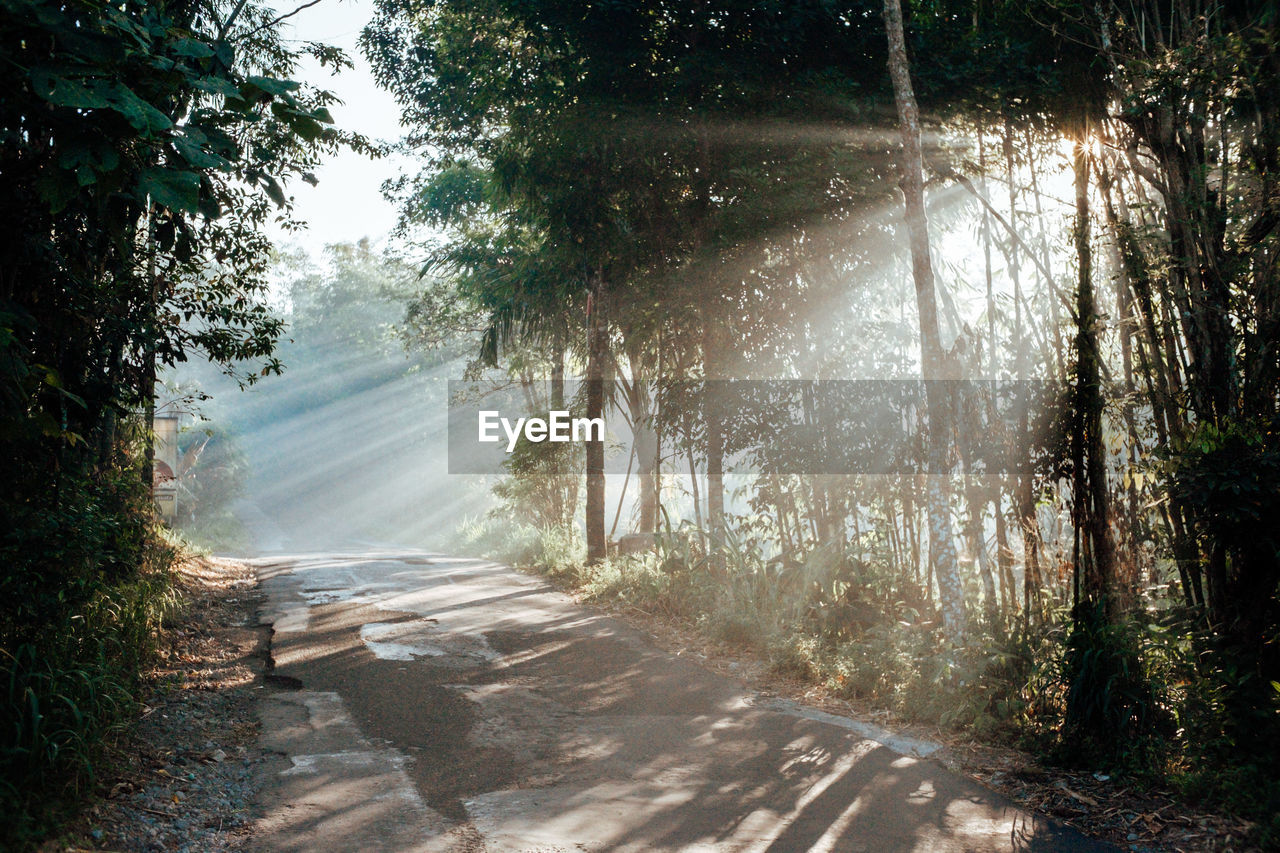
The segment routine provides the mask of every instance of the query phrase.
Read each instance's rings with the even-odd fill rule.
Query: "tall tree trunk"
[[[965,532],[968,547],[973,555],[983,589],[983,609],[989,623],[993,628],[998,622],[999,605],[991,560],[986,545],[984,532],[983,509],[986,502],[983,497],[983,489],[974,476],[966,472],[965,479],[966,487],[965,494],[968,514]]]
[[[1024,626],[1029,627],[1041,611],[1043,583],[1040,564],[1041,534],[1037,510],[1033,467],[1030,460],[1030,451],[1033,439],[1030,432],[1029,413],[1032,400],[1027,383],[1029,378],[1028,349],[1024,333],[1023,308],[1020,279],[1011,254],[1011,271],[1014,277],[1015,307],[1014,340],[1015,354],[1015,376],[1024,395],[1019,408],[1017,438],[1024,443],[1014,475],[1016,479],[1014,505],[1023,545],[1023,608]],[[1009,191],[1010,217],[1016,217],[1016,189],[1011,125],[1006,120],[1003,142]],[[1049,334],[1053,343],[1045,349],[1046,369],[1052,369],[1053,360],[1058,351],[1056,344],[1058,337],[1056,300],[1051,295],[1049,301],[1052,310]],[[1031,181],[1037,207],[1037,220],[1040,224],[1040,240],[1046,266],[1048,257],[1034,160],[1030,166]],[[1052,289],[1052,281],[1045,280],[1046,288]],[[1011,251],[1016,251],[1016,241],[1012,242]],[[1059,360],[1057,376],[1062,374]]]
[[[1044,277],[1044,286],[1052,293],[1048,301],[1050,318],[1049,333],[1051,352],[1046,355],[1046,367],[1054,367],[1053,375],[1060,377],[1065,375],[1065,369],[1061,343],[1060,326],[1060,317],[1058,299],[1053,295],[1056,291],[1054,281],[1049,276],[1051,256],[1042,199],[1035,159],[1030,153],[1035,150],[1028,130],[1027,139],[1029,158],[1030,185],[1035,205],[1035,214],[1038,227],[1038,238],[1041,260],[1037,267]],[[1011,192],[1010,199],[1012,204],[1015,196],[1011,172],[1010,177]]]
[[[155,226],[154,208],[147,208],[147,250],[149,254],[147,266],[147,286],[150,290],[146,311],[147,320],[143,334],[143,363],[139,394],[144,401],[143,462],[140,474],[145,487],[149,490],[154,489],[155,463],[155,402],[157,375],[156,368],[156,341],[158,337],[158,310],[159,284],[156,262],[156,248],[154,240]]]
[[[631,366],[631,381],[623,387],[626,396],[633,435],[635,456],[638,462],[639,502],[638,532],[651,533],[655,531],[657,522],[659,493],[657,480],[660,448],[653,410],[656,401],[651,393],[651,383],[645,378],[649,371],[642,351],[632,348],[628,353],[628,362]]]
[[[1000,610],[1008,611],[1014,594],[1011,555],[1001,499],[1004,476],[994,479],[991,490],[997,553],[996,563],[1000,582],[1000,599],[998,608],[988,607],[993,627],[998,625],[996,618]],[[990,210],[984,205],[980,230],[983,246],[987,320],[987,338],[986,345],[987,359],[986,378],[994,381],[1000,372],[997,359],[996,310],[993,282]],[[979,164],[982,177],[982,194],[987,196],[985,133],[979,127]],[[989,391],[984,395],[989,423],[993,426],[999,422],[994,394]],[[1012,154],[1011,143],[1006,151],[1006,161],[1011,173]],[[1011,204],[1010,215],[1011,225],[1016,223],[1016,210]],[[1021,305],[1016,305],[1015,311],[1020,315]],[[1006,139],[1012,135],[1006,126]],[[1016,246],[1011,246],[1011,252],[1016,252]]]
[[[1072,410],[1071,448],[1073,467],[1072,504],[1074,550],[1072,632],[1067,644],[1070,685],[1067,692],[1063,732],[1065,743],[1095,742],[1119,746],[1127,733],[1118,729],[1115,722],[1127,713],[1136,718],[1144,713],[1145,703],[1134,702],[1139,670],[1136,645],[1106,629],[1117,620],[1119,601],[1115,591],[1114,549],[1109,528],[1109,504],[1102,433],[1103,407],[1099,329],[1101,322],[1094,299],[1089,198],[1089,148],[1091,124],[1086,111],[1079,125],[1073,161],[1076,219],[1072,233],[1078,264],[1076,296],[1075,377]]]
[[[1076,220],[1073,234],[1078,264],[1077,301],[1075,434],[1073,438],[1074,472],[1073,496],[1077,547],[1078,603],[1091,607],[1102,606],[1113,607],[1114,551],[1109,528],[1109,506],[1102,435],[1102,407],[1101,370],[1098,327],[1101,321],[1096,310],[1093,288],[1090,211],[1088,195],[1089,185],[1088,136],[1086,124],[1073,156]]]
[[[919,114],[911,82],[900,0],[885,0],[884,13],[888,46],[888,64],[897,107],[902,148],[900,156],[900,185],[904,194],[921,342],[923,375],[926,384],[929,430],[927,505],[929,523],[931,564],[937,577],[946,635],[954,644],[962,643],[967,631],[967,618],[951,521],[949,443],[950,432],[949,393],[941,381],[945,373],[937,314],[936,295],[923,193],[923,160]]]
[[[588,349],[586,417],[604,419],[604,384],[605,364],[608,354],[607,320],[604,303],[603,276],[597,271],[591,284],[588,326],[589,344]],[[606,558],[607,552],[605,532],[605,484],[603,435],[585,443],[586,499],[585,515],[588,563],[594,564]]]
[[[551,494],[552,514],[558,526],[572,526],[575,517],[581,481],[576,471],[558,464],[555,469],[556,473],[548,485]],[[554,339],[550,376],[549,401],[549,409],[553,411],[562,411],[566,410],[565,399],[565,338],[563,332],[557,332]]]
[[[816,472],[806,477],[800,477],[802,483],[807,480],[812,508],[811,517],[814,523],[816,532],[815,537],[819,545],[824,544],[830,540],[832,533],[831,514],[827,492],[821,473]],[[822,425],[822,420],[818,412],[814,393],[817,382],[805,381],[802,388],[802,412],[806,426],[818,432],[822,437],[819,452],[828,456],[825,446],[826,437]]]
[[[635,437],[639,464],[640,499],[638,526],[639,532],[648,533],[654,532],[657,524],[659,495],[660,491],[658,482],[660,446],[657,433],[650,419],[637,424]]]
[[[911,564],[914,579],[918,585],[922,586],[927,600],[932,601],[932,593],[930,584],[927,577],[923,578],[920,570],[921,561],[916,494],[916,483],[915,478],[904,479],[903,514],[904,532],[909,543]]]
[[[703,541],[704,551],[705,545],[704,527],[698,486],[698,475],[693,451],[690,447],[686,452],[689,471],[695,518],[695,527]]]
[[[995,527],[997,554],[997,568],[999,573],[1001,589],[1001,608],[1007,613],[1014,609],[1016,592],[1013,571],[1012,551],[1008,540],[1007,524],[1002,502],[1002,490],[998,481],[992,499]]]

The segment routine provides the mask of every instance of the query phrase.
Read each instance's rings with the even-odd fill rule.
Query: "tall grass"
[[[575,530],[552,526],[541,527],[495,515],[467,519],[460,523],[447,544],[452,551],[465,556],[485,558],[519,566],[534,567],[553,574],[568,571],[582,563],[585,558],[585,544]]]
[[[22,850],[34,847],[73,813],[94,781],[109,742],[137,717],[141,670],[154,651],[161,621],[176,602],[170,578],[176,550],[159,536],[135,471],[131,478],[85,488],[72,503],[65,494],[10,530],[4,540],[5,619],[0,620],[0,837],[0,850]]]

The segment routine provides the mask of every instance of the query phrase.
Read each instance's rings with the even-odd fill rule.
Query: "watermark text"
[[[603,441],[605,426],[603,418],[571,417],[568,410],[551,410],[546,419],[539,417],[518,417],[514,423],[495,410],[480,410],[478,414],[478,441],[482,443],[500,443],[505,433],[507,454],[513,452],[522,433],[526,440],[536,443],[547,441],[555,443],[593,441]]]

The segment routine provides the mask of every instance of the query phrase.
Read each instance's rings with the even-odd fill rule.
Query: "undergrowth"
[[[107,748],[117,733],[136,719],[142,668],[154,652],[158,628],[176,602],[170,575],[177,550],[160,535],[135,469],[127,469],[93,480],[69,480],[58,490],[39,492],[26,504],[27,514],[4,535],[0,557],[5,560],[3,616],[0,620],[0,810],[0,849],[22,850],[34,847],[73,814],[92,785]]]

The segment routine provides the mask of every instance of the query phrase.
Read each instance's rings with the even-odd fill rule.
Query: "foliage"
[[[8,817],[0,831],[0,847],[20,850],[34,843],[72,812],[92,782],[105,745],[115,731],[135,719],[139,669],[153,651],[155,632],[174,602],[168,574],[175,550],[158,537],[133,469],[113,472],[77,495],[78,500],[54,508],[44,501],[33,501],[32,517],[18,517],[3,542],[5,595],[18,597],[24,606],[8,610],[0,639],[0,681],[5,691],[0,702],[0,807]],[[62,579],[38,571],[42,559],[60,560]],[[49,554],[49,528],[56,528],[59,551]]]
[[[1157,733],[1166,721],[1161,719],[1138,653],[1136,624],[1131,622],[1112,622],[1105,617],[1104,602],[1089,605],[1091,611],[1077,615],[1061,659],[1066,690],[1062,738],[1058,751],[1063,758],[1091,766],[1112,764],[1120,756],[1134,756],[1144,743]]]
[[[168,551],[157,542],[148,492],[151,482],[150,417],[158,369],[202,354],[246,383],[281,368],[272,352],[283,325],[265,303],[269,247],[263,227],[274,218],[291,227],[288,182],[315,180],[311,170],[322,153],[363,141],[332,129],[328,94],[290,79],[301,52],[280,38],[278,13],[260,3],[74,0],[61,4],[5,0],[0,17],[0,85],[0,207],[15,230],[0,246],[0,508],[3,518],[0,631],[7,691],[4,731],[6,842],[30,844],[91,774],[101,738],[126,718],[163,593]],[[342,54],[320,44],[301,48],[327,66],[342,65]]]
[[[499,560],[521,566],[538,566],[554,574],[574,571],[584,558],[581,539],[576,533],[561,527],[536,528],[527,524],[513,522],[511,518],[501,513],[493,513],[485,517],[464,521],[457,526],[449,546],[458,553]]]
[[[233,511],[233,502],[245,493],[248,463],[235,430],[215,422],[204,420],[184,429],[179,447],[180,469],[176,472],[178,493],[178,516],[176,526],[187,540],[197,547],[227,552],[242,548],[246,543],[245,532]]]
[[[266,359],[263,370],[279,370],[268,355],[281,326],[262,303],[267,244],[259,229],[279,206],[287,211],[284,181],[307,176],[319,151],[336,145],[340,137],[328,127],[327,96],[285,79],[297,57],[279,41],[268,10],[244,4],[206,10],[180,4],[128,4],[104,8],[88,1],[56,7],[15,1],[5,13],[0,41],[8,58],[4,117],[6,214],[28,224],[21,239],[5,244],[7,349],[17,361],[3,382],[26,406],[25,429],[89,438],[105,411],[147,400],[155,363],[171,364],[199,351],[228,366],[243,359]],[[51,341],[80,341],[81,349],[60,353]],[[11,430],[25,422],[7,409]],[[327,62],[340,61],[331,51],[316,49]]]
[[[1228,422],[1223,424],[1201,423],[1179,448],[1170,448],[1178,467],[1172,474],[1175,492],[1180,499],[1199,508],[1198,515],[1205,527],[1205,534],[1217,540],[1240,543],[1234,547],[1244,548],[1249,539],[1259,548],[1274,554],[1280,550],[1269,522],[1280,517],[1280,502],[1273,485],[1280,480],[1280,450],[1275,447],[1276,424]]]
[[[537,528],[565,529],[571,526],[577,514],[582,451],[580,443],[532,443],[522,437],[503,464],[509,476],[494,486],[493,492],[512,516]]]
[[[417,272],[395,254],[376,252],[366,237],[357,242],[332,244],[325,248],[325,267],[317,267],[314,260],[301,253],[285,255],[277,259],[276,270],[286,278],[284,289],[287,295],[289,328],[297,362],[307,363],[332,354],[333,350],[379,356],[401,356],[403,348],[398,340],[405,302],[419,285]]]

